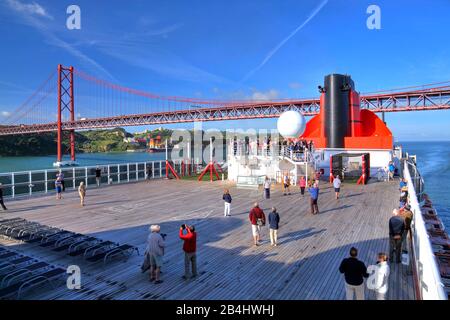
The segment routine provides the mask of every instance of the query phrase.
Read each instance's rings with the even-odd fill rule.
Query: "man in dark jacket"
[[[352,247],[350,250],[350,257],[343,260],[339,268],[340,273],[343,273],[345,277],[346,297],[347,300],[353,300],[354,296],[356,296],[356,300],[364,300],[364,278],[368,277],[367,269],[364,263],[356,258],[358,253],[356,248]]]
[[[277,233],[278,231],[280,218],[278,213],[275,207],[273,207],[271,212],[268,217],[269,223],[269,228],[271,244],[273,246],[277,246]]]
[[[1,182],[0,184],[0,205],[2,206],[3,210],[7,210],[6,206],[4,205],[3,194],[3,187]]]
[[[195,231],[195,226],[190,226],[182,225],[179,231],[179,235],[180,239],[184,240],[183,249],[185,253],[185,274],[182,278],[186,280],[190,278],[190,265],[192,265],[192,276],[193,278],[197,276],[196,253],[196,240],[197,235]],[[186,230],[187,234],[184,234],[184,230]]]
[[[264,226],[266,221],[264,212],[259,207],[259,203],[255,202],[253,207],[250,212],[249,217],[252,227],[252,232],[254,241],[254,245],[257,246],[260,241],[260,235],[261,227]]]
[[[224,204],[224,216],[230,216],[231,208],[232,197],[231,196],[228,189],[225,189],[223,196]]]
[[[404,219],[399,215],[400,211],[397,209],[393,209],[393,215],[389,221],[389,248],[390,246],[389,254],[389,258],[393,263],[394,252],[395,250],[396,263],[401,263],[401,253],[403,233],[405,232],[405,224]]]

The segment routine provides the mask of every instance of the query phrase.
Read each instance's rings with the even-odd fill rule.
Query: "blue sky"
[[[55,69],[57,64],[72,65],[98,77],[130,87],[160,94],[205,98],[236,99],[262,99],[318,97],[317,86],[323,82],[324,75],[331,73],[348,73],[355,80],[357,91],[364,92],[450,80],[450,51],[448,19],[450,0],[418,1],[311,0],[301,1],[250,0],[206,1],[88,1],[2,0],[0,4],[0,118],[13,110]],[[386,119],[397,140],[450,140],[450,111],[429,111],[423,112],[386,114]],[[205,127],[225,128],[229,126],[238,127],[276,128],[276,119],[207,123]],[[72,3],[81,7],[81,30],[67,30],[66,25],[66,9]],[[366,27],[367,7],[376,3],[381,9],[381,30],[370,30]],[[189,128],[193,124],[182,124]]]

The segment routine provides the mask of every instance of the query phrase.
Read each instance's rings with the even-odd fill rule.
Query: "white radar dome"
[[[303,115],[296,111],[287,111],[282,113],[277,122],[277,128],[280,134],[285,138],[297,138],[302,135],[305,129],[306,125],[306,121]]]

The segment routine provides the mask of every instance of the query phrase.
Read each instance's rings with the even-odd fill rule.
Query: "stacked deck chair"
[[[15,219],[0,220],[0,235],[16,240],[32,244],[34,243],[42,247],[74,257],[82,257],[86,260],[93,263],[101,261],[105,264],[109,260],[116,258],[128,259],[135,251],[139,255],[138,248],[127,244],[121,244],[100,239],[96,237],[81,234],[57,228],[46,226],[36,222],[32,222],[21,218],[13,218]]]
[[[64,285],[63,277],[66,273],[66,270],[18,253],[2,246],[0,248],[0,299],[12,299],[19,298],[27,291],[32,289],[35,290],[49,284],[51,285],[54,290],[57,284]]]

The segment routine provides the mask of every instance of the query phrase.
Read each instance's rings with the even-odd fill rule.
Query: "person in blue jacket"
[[[307,189],[310,194],[310,198],[311,212],[314,216],[314,214],[319,214],[318,204],[319,188],[317,183],[315,183]]]
[[[268,217],[269,223],[270,238],[271,242],[271,246],[277,246],[277,235],[279,227],[280,218],[278,213],[275,207],[273,207],[271,212]]]

